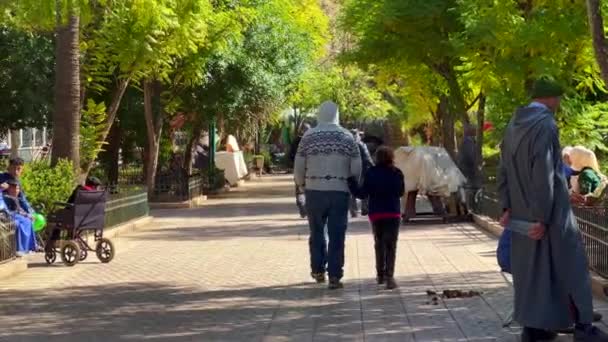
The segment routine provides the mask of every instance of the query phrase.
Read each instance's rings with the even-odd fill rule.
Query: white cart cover
[[[446,197],[453,193],[458,192],[459,188],[465,183],[466,179],[444,148],[427,146],[421,147],[401,147],[395,151],[395,165],[404,173],[406,188],[406,192],[418,190],[422,194],[429,194]]]
[[[216,165],[218,169],[224,170],[225,178],[231,186],[237,186],[239,181],[245,177],[248,172],[242,151],[236,152],[217,152],[215,158]]]

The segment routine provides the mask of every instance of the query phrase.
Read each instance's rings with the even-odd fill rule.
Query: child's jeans
[[[400,218],[389,218],[375,221],[372,223],[375,243],[376,267],[378,277],[390,278],[394,276],[394,272],[396,255],[397,243],[400,225]]]

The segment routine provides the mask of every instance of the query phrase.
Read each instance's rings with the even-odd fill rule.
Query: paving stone
[[[154,210],[154,220],[143,230],[114,239],[118,254],[110,264],[100,264],[91,253],[87,261],[70,268],[60,265],[46,266],[41,256],[32,257],[32,269],[16,277],[0,281],[0,341],[176,341],[488,341],[518,341],[518,327],[503,329],[502,322],[512,309],[512,289],[509,278],[498,271],[495,256],[496,240],[468,224],[402,226],[399,240],[396,273],[399,289],[388,291],[375,284],[373,237],[366,219],[353,220],[349,227],[346,244],[345,290],[330,291],[310,280],[306,222],[297,216],[291,178],[279,175],[252,182],[219,198],[210,200],[201,208]],[[427,294],[427,289],[439,292],[448,289],[483,291],[482,297],[458,299],[439,299],[436,306]],[[597,310],[608,315],[608,303],[597,301]]]

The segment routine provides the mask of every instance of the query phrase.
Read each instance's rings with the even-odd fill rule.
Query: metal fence
[[[15,226],[8,220],[1,218],[0,221],[0,263],[10,260],[14,259],[16,256],[16,245]]]
[[[595,207],[575,207],[573,208],[583,240],[588,258],[590,268],[604,278],[608,278],[608,207],[604,205]],[[478,213],[498,221],[502,213],[502,209],[499,203],[497,192],[490,190],[482,190],[476,196]]]
[[[184,173],[176,173],[168,172],[157,176],[154,192],[150,200],[152,202],[159,202],[163,203],[172,202],[182,202],[191,201],[201,196],[202,196],[205,186],[205,182],[202,176],[198,175],[189,176]]]
[[[138,189],[133,189],[129,191],[122,191],[114,194],[110,194],[110,199],[106,204],[105,219],[106,227],[112,227],[140,217],[148,216],[149,210],[147,189],[144,187]]]

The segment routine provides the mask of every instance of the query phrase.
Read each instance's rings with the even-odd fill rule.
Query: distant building
[[[44,155],[48,150],[47,146],[50,142],[50,131],[45,128],[41,129],[31,128],[27,128],[16,131],[8,132],[0,137],[0,156],[4,157],[8,157],[10,153],[12,141],[14,140],[12,134],[17,133],[16,141],[18,144],[18,153],[20,157],[27,161],[37,159]]]

